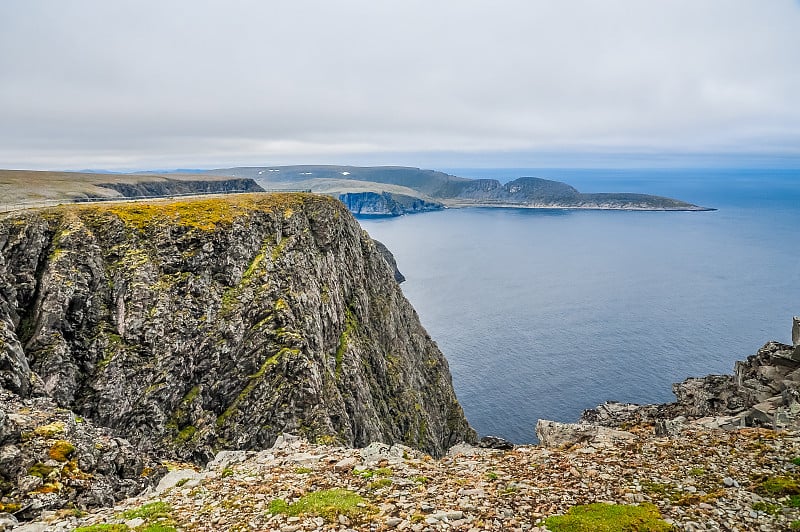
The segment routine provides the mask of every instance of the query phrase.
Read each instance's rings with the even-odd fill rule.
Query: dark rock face
[[[483,448],[503,450],[511,450],[515,447],[513,443],[500,437],[494,436],[485,436],[480,439],[477,445],[478,447]]]
[[[339,202],[328,197],[298,194],[267,194],[166,203],[77,206],[16,214],[0,221],[0,356],[3,386],[24,396],[37,388],[62,406],[116,431],[146,451],[202,461],[220,449],[256,449],[270,446],[282,431],[299,433],[313,440],[361,446],[373,441],[404,443],[438,455],[457,442],[476,438],[456,400],[447,363],[394,281],[392,271],[372,241]]]
[[[38,517],[42,511],[73,506],[83,508],[111,505],[116,501],[135,495],[158,480],[165,470],[126,441],[113,435],[110,430],[100,428],[68,411],[59,408],[48,398],[22,399],[17,395],[0,388],[0,492],[2,496],[1,509],[21,519]]]
[[[711,375],[701,378],[691,378],[672,386],[677,402],[660,405],[636,405],[616,403],[606,403],[584,413],[581,421],[609,426],[642,423],[660,423],[661,430],[669,432],[670,428],[663,422],[680,417],[690,420],[699,420],[703,424],[717,428],[735,428],[745,426],[759,426],[796,429],[800,428],[800,358],[793,347],[776,342],[768,342],[756,354],[736,363],[734,375]]]
[[[442,209],[445,207],[440,203],[427,201],[399,194],[366,192],[340,194],[339,198],[352,213],[359,215],[399,216],[405,214],[416,213]]]
[[[221,180],[189,180],[165,179],[156,181],[135,183],[117,183],[99,184],[98,186],[115,190],[125,197],[133,198],[140,197],[160,197],[187,194],[207,194],[241,192],[263,192],[263,190],[254,180],[246,178],[233,178]]]
[[[406,279],[403,275],[399,270],[395,258],[391,251],[382,243],[378,241],[373,239],[373,241],[378,251],[393,271],[395,280],[399,283],[403,283]]]

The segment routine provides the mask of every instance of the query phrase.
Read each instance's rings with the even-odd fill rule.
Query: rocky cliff
[[[263,192],[263,190],[254,180],[245,178],[237,178],[210,180],[200,179],[173,179],[165,178],[158,181],[145,181],[129,183],[101,183],[96,186],[114,190],[123,196],[132,198],[143,197],[161,197],[177,195],[226,193],[241,192]]]
[[[338,197],[352,213],[359,215],[395,216],[444,209],[443,204],[409,196],[384,192],[380,193],[372,192],[353,192],[341,194]]]
[[[447,363],[402,295],[384,258],[342,204],[328,197],[302,194],[257,194],[221,199],[62,207],[18,213],[0,220],[0,384],[20,396],[45,395],[98,425],[110,427],[141,448],[160,454],[203,461],[222,448],[253,449],[269,447],[283,431],[297,432],[312,440],[360,446],[372,441],[401,442],[437,455],[459,440],[475,438],[454,395]]]

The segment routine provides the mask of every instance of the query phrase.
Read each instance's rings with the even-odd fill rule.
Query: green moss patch
[[[348,347],[350,337],[356,333],[358,325],[358,322],[352,310],[348,308],[346,311],[345,320],[345,328],[341,334],[339,339],[339,343],[335,355],[335,374],[338,378],[341,373],[341,369],[344,355]]]
[[[551,532],[666,532],[672,530],[672,526],[661,519],[661,514],[656,506],[648,503],[637,505],[625,505],[597,503],[572,507],[564,516],[551,516],[543,522]]]
[[[67,462],[76,449],[70,442],[63,440],[59,440],[50,447],[48,454],[50,458],[59,462]]]
[[[73,532],[127,532],[131,529],[127,525],[123,524],[109,524],[104,523],[100,524],[96,524],[82,527],[75,528]]]
[[[141,518],[147,520],[152,520],[160,518],[169,518],[172,510],[171,506],[167,503],[162,501],[157,501],[145,504],[141,507],[125,511],[120,515],[125,519],[130,519]]]
[[[307,494],[291,504],[281,499],[273,500],[270,504],[269,509],[270,513],[293,516],[306,515],[322,517],[329,521],[334,521],[340,514],[352,519],[359,519],[375,511],[364,498],[352,491],[340,489],[332,489],[314,492]]]
[[[59,421],[45,425],[39,426],[34,429],[34,434],[41,437],[48,438],[52,438],[65,432],[65,426],[63,422]]]
[[[28,475],[42,478],[46,478],[57,468],[49,466],[42,463],[35,463],[28,471]]]
[[[760,494],[776,497],[780,497],[790,495],[800,495],[800,485],[796,477],[788,476],[778,476],[765,478],[756,484],[755,491]]]

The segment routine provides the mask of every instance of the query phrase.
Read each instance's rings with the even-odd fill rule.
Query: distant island
[[[209,175],[253,179],[265,189],[306,189],[335,196],[344,202],[353,213],[364,215],[394,215],[435,210],[451,207],[499,207],[522,208],[700,211],[714,210],[678,200],[654,195],[627,193],[582,193],[566,183],[534,177],[522,177],[504,184],[494,179],[468,179],[433,170],[394,166],[362,167],[361,166],[310,166],[243,167],[202,171]]]
[[[242,167],[207,170],[183,170],[126,174],[95,172],[59,172],[12,170],[0,170],[0,192],[4,199],[0,210],[51,205],[59,203],[190,195],[269,191],[305,191],[332,196],[340,200],[356,215],[391,216],[463,207],[671,211],[702,211],[715,210],[675,199],[647,194],[625,193],[582,193],[566,183],[535,177],[522,177],[504,184],[494,179],[468,179],[433,170],[393,166],[364,167],[344,166],[277,166],[273,167]]]

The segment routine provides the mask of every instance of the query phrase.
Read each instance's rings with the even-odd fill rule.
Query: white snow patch
[[[342,174],[340,175],[350,175],[350,172],[344,171],[340,173]]]

